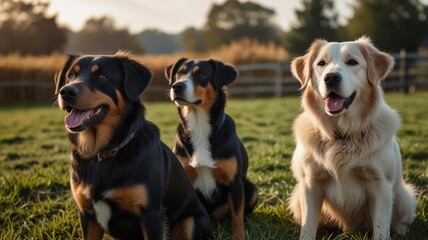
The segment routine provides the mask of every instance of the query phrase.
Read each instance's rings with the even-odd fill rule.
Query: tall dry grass
[[[36,78],[35,75],[42,74],[48,76],[52,76],[58,70],[62,63],[66,60],[66,56],[62,54],[57,54],[42,56],[23,56],[17,53],[12,54],[0,56],[0,81],[23,80],[32,80]]]
[[[235,65],[250,63],[261,63],[281,61],[285,61],[288,57],[288,55],[284,49],[272,43],[262,43],[248,38],[244,38],[238,41],[234,41],[217,49],[202,53],[186,52],[167,55],[147,55],[135,56],[136,59],[150,68],[153,74],[153,84],[158,85],[162,85],[164,80],[163,73],[165,67],[174,63],[180,58],[185,57],[195,59],[207,59],[212,58],[221,60],[221,61]]]
[[[0,103],[30,101],[34,100],[32,96],[37,94],[32,93],[32,89],[23,89],[17,90],[15,86],[4,87],[4,83],[12,81],[17,81],[26,82],[30,81],[47,84],[52,83],[52,89],[43,88],[43,94],[41,89],[36,100],[50,99],[54,94],[53,78],[55,73],[61,68],[67,57],[65,54],[55,54],[47,56],[23,56],[17,53],[13,54],[0,56],[0,96]],[[181,57],[200,59],[214,58],[235,65],[250,63],[285,61],[288,56],[284,49],[272,43],[261,43],[255,40],[244,38],[214,50],[202,53],[195,53],[189,52],[166,55],[138,55],[134,56],[135,59],[149,67],[153,74],[153,79],[151,84],[157,86],[162,86],[167,84],[163,72],[165,67],[174,63]]]

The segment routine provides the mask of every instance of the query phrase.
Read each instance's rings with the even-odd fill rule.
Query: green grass
[[[64,113],[54,106],[46,105],[20,105],[0,108],[0,239],[75,239],[80,238],[77,214],[69,189],[69,147],[63,124]],[[248,239],[298,239],[299,227],[291,221],[291,215],[286,206],[286,200],[295,182],[290,171],[290,160],[295,146],[291,130],[293,120],[299,112],[299,100],[296,96],[277,99],[257,99],[239,100],[233,99],[228,102],[227,111],[236,121],[238,132],[248,151],[250,159],[249,177],[259,188],[260,200],[253,216],[246,221]],[[428,232],[428,93],[410,95],[386,94],[387,102],[399,111],[403,121],[403,125],[398,135],[403,157],[405,179],[415,185],[419,191],[418,198],[417,220],[411,225],[410,232],[406,237],[394,236],[394,239],[426,239]],[[147,102],[146,106],[148,110],[148,119],[156,123],[161,128],[163,141],[171,147],[174,140],[176,126],[178,119],[174,105],[168,102]],[[342,233],[337,229],[319,229],[319,239],[369,239],[365,233]],[[213,223],[216,239],[231,239],[229,222],[227,221]]]

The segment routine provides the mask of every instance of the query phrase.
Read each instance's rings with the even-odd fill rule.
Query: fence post
[[[399,56],[400,56],[399,75],[399,92],[407,94],[408,92],[407,80],[408,76],[407,70],[407,54],[405,49],[401,49],[400,52]]]
[[[276,63],[276,67],[275,74],[276,72],[275,85],[275,96],[277,97],[281,97],[282,93],[282,65],[281,61],[277,61]]]

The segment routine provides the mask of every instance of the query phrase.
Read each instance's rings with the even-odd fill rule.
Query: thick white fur
[[[216,184],[211,172],[211,168],[216,168],[215,163],[211,155],[211,146],[209,141],[209,137],[211,133],[211,127],[209,123],[209,118],[205,111],[196,107],[193,111],[189,111],[186,117],[187,118],[188,128],[191,138],[190,138],[194,147],[194,150],[190,164],[193,167],[198,171],[197,178],[193,183],[193,186],[201,191],[207,200],[211,198],[212,194],[216,187]]]
[[[402,162],[398,144],[395,137],[400,125],[399,115],[385,103],[380,83],[393,66],[393,58],[377,50],[365,36],[353,42],[332,43],[321,40],[314,41],[306,55],[296,58],[292,63],[292,73],[302,84],[303,93],[302,100],[303,113],[295,119],[294,128],[296,147],[292,160],[292,170],[297,183],[289,199],[289,206],[296,220],[301,226],[300,239],[315,239],[318,224],[338,226],[347,231],[372,231],[375,239],[390,239],[390,226],[394,232],[401,234],[406,233],[408,226],[414,219],[417,205],[413,187],[405,183],[402,176]],[[325,109],[325,99],[328,95],[323,78],[326,74],[333,71],[341,73],[342,79],[339,90],[341,96],[348,97],[356,91],[356,97],[348,109],[336,115],[329,114]],[[344,64],[351,59],[359,63],[355,65]],[[326,61],[324,66],[318,66],[320,60]]]
[[[193,106],[193,102],[200,100],[195,96],[195,92],[193,84],[193,78],[191,73],[188,73],[184,78],[177,81],[185,84],[186,86],[183,96],[184,102],[175,102],[177,106],[187,105],[181,109],[183,109],[186,120],[191,142],[194,147],[194,151],[190,161],[190,165],[197,170],[197,177],[193,183],[193,187],[200,190],[207,200],[211,198],[216,186],[215,180],[211,173],[212,168],[216,168],[215,163],[211,155],[211,147],[209,139],[212,131],[208,114],[203,109]],[[170,97],[173,101],[175,98],[175,93],[172,87],[170,93]]]
[[[103,201],[97,201],[99,202],[94,202],[93,204],[96,215],[97,220],[99,224],[103,227],[103,229],[107,231],[109,229],[108,227],[108,223],[110,219],[111,215],[111,210],[108,204]]]

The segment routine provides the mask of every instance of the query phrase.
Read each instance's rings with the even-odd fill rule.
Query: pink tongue
[[[331,96],[327,98],[326,105],[328,111],[330,112],[334,112],[338,111],[342,109],[345,101],[346,100],[345,98],[341,98],[337,96]]]
[[[67,127],[68,128],[76,128],[82,125],[85,120],[91,115],[92,111],[93,110],[87,111],[80,111],[73,108],[71,112],[66,116],[64,120]]]

